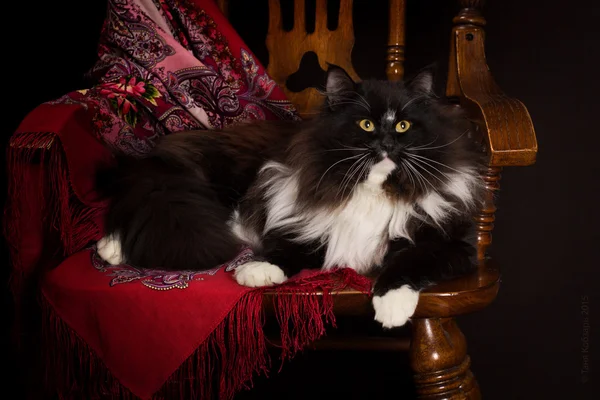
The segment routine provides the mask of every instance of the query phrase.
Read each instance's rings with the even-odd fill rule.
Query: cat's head
[[[356,84],[342,68],[330,65],[326,81],[326,100],[319,115],[310,122],[306,134],[301,136],[292,148],[292,158],[301,169],[301,183],[306,194],[317,199],[334,203],[346,199],[360,183],[379,185],[392,197],[413,201],[433,193],[452,192],[458,196],[461,189],[451,187],[461,184],[460,174],[476,175],[480,155],[474,149],[468,122],[459,108],[434,94],[432,71],[424,70],[408,81],[398,82],[375,80],[365,80]]]

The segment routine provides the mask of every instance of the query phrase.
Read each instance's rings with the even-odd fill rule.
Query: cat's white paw
[[[254,262],[249,262],[240,266],[235,269],[234,276],[238,284],[245,286],[252,287],[270,286],[281,283],[287,280],[285,274],[281,268],[273,264],[266,262],[252,261]]]
[[[121,250],[121,243],[119,237],[115,235],[109,235],[104,237],[97,242],[97,252],[100,257],[105,261],[112,265],[118,265],[123,263],[124,261]]]
[[[418,303],[419,296],[419,292],[412,289],[406,284],[397,289],[390,290],[382,296],[373,296],[373,304],[375,311],[375,320],[381,323],[384,328],[390,328],[403,326],[414,313]]]

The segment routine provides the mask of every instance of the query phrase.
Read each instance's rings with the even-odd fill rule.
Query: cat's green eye
[[[410,128],[411,124],[409,121],[403,120],[396,124],[395,130],[399,133],[403,133],[407,131]]]
[[[359,122],[359,126],[364,130],[368,132],[370,132],[374,131],[375,127],[374,123],[370,120],[368,119],[364,119]]]

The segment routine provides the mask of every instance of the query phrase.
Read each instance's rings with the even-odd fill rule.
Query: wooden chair
[[[446,95],[466,109],[478,124],[478,133],[488,156],[488,169],[484,176],[487,192],[485,203],[475,218],[477,227],[479,268],[476,274],[438,285],[423,292],[411,324],[411,338],[409,343],[394,343],[391,347],[408,349],[418,397],[424,399],[477,399],[481,397],[477,383],[470,369],[470,360],[466,350],[466,341],[455,321],[454,317],[483,309],[493,301],[499,289],[499,271],[485,255],[491,243],[495,211],[494,198],[499,186],[502,167],[532,165],[536,160],[537,144],[534,129],[526,107],[519,101],[504,94],[494,81],[486,62],[484,26],[486,22],[481,13],[483,0],[459,0],[460,11],[453,21]],[[288,78],[297,71],[304,54],[310,51],[315,53],[323,70],[331,63],[341,66],[355,79],[360,79],[352,66],[351,53],[354,42],[352,11],[352,0],[341,0],[338,27],[334,30],[327,29],[327,0],[316,0],[315,32],[307,33],[305,26],[305,0],[294,0],[294,25],[291,31],[283,31],[279,0],[269,0],[269,27],[266,42],[269,53],[268,72],[284,90],[301,114],[307,116],[324,98],[315,88],[308,88],[300,92],[291,91],[287,85]],[[404,72],[405,20],[406,0],[389,0],[389,38],[385,63],[387,77],[391,80],[402,80]],[[334,313],[341,316],[367,316],[373,313],[369,297],[355,291],[342,291],[334,297]],[[264,304],[267,309],[271,306],[273,293],[267,293]],[[221,8],[227,16],[227,0],[219,0]]]

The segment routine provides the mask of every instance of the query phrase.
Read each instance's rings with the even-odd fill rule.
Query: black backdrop
[[[600,304],[596,295],[600,288],[595,250],[598,240],[598,154],[600,143],[597,118],[600,104],[597,94],[600,87],[596,70],[599,64],[600,32],[600,6],[592,0],[585,0],[572,4],[545,1],[493,0],[486,5],[488,62],[497,81],[508,94],[522,100],[529,109],[538,135],[539,147],[538,163],[531,167],[506,169],[503,174],[492,253],[503,268],[503,282],[497,299],[487,310],[459,319],[467,338],[474,369],[486,399],[591,399],[594,382],[600,368],[598,330]],[[104,0],[45,2],[38,0],[4,5],[3,38],[3,108],[2,149],[19,122],[34,106],[71,90],[85,87],[83,75],[95,60],[95,47],[105,10]],[[453,1],[431,0],[408,0],[407,73],[435,61],[446,63],[451,20],[457,9]],[[386,37],[385,1],[355,0],[357,39],[354,55],[358,73],[363,77],[384,77],[383,57]],[[266,0],[247,1],[231,0],[238,9],[230,18],[249,46],[266,65]],[[583,320],[581,312],[582,296],[589,296],[591,316],[589,375],[582,373],[582,353]],[[350,356],[359,366],[381,375],[400,373],[373,356],[366,362],[376,362],[374,366],[364,365],[364,360]],[[332,374],[332,386],[338,388],[350,385],[349,379]],[[5,315],[10,318],[10,298],[4,290]],[[358,383],[369,394],[369,380]],[[3,288],[9,267],[2,267]],[[340,368],[331,359],[331,372]],[[3,251],[3,266],[9,262]],[[311,386],[301,376],[302,386]],[[2,377],[15,379],[14,373]],[[0,357],[11,363],[11,357]],[[3,172],[2,185],[7,181]]]

